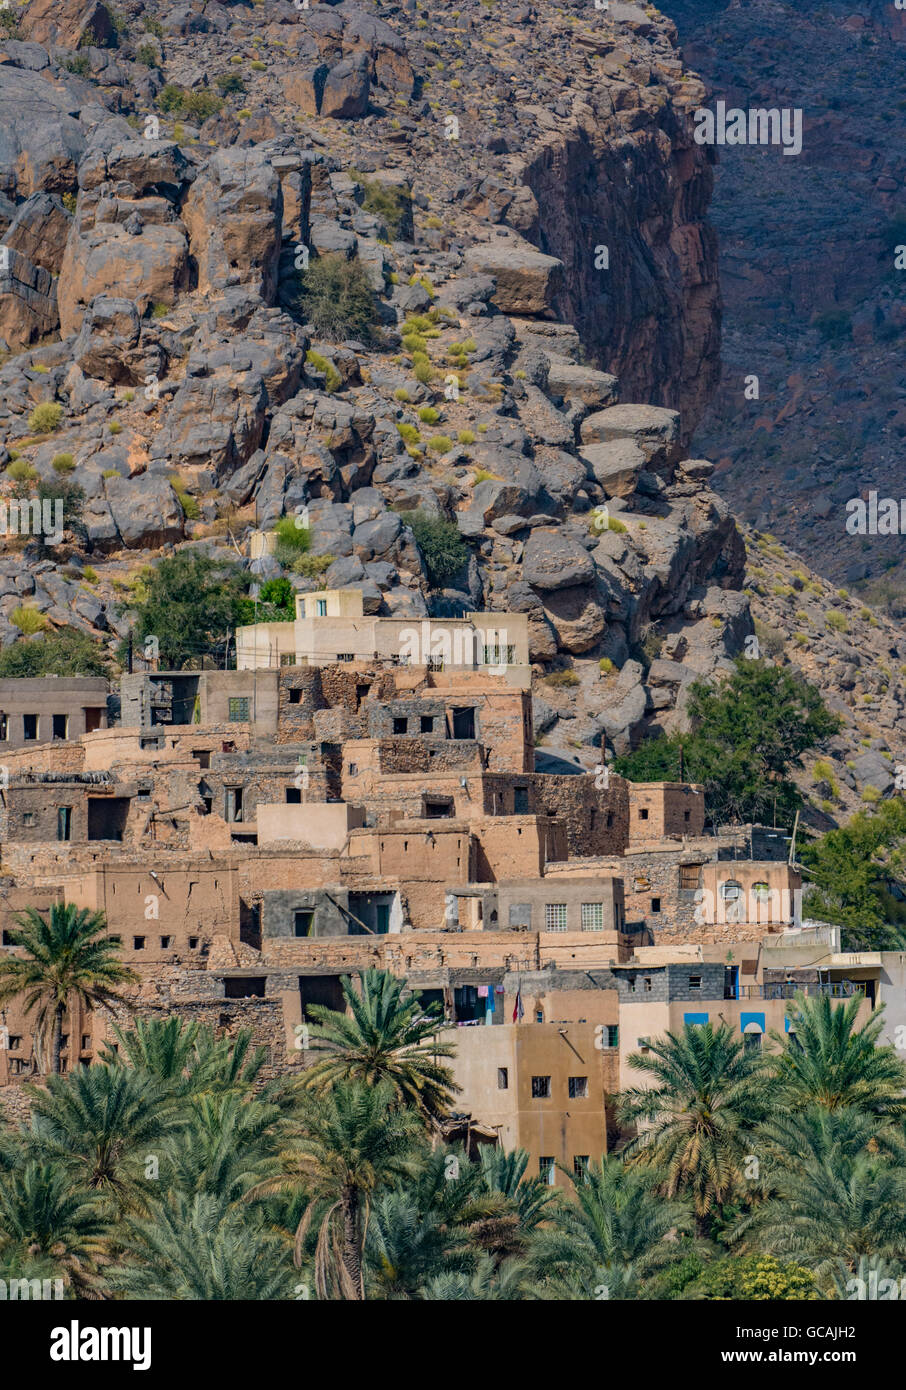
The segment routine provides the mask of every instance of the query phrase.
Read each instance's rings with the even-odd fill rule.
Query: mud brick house
[[[107,703],[108,683],[104,678],[84,677],[0,678],[0,758],[9,750],[59,740],[77,740],[87,732],[106,727],[108,719]]]
[[[704,828],[705,806],[703,789],[686,783],[663,783],[630,784],[629,803],[630,844],[640,846],[648,841],[701,836]]]
[[[8,785],[0,795],[0,838],[23,845],[49,842],[81,844],[93,841],[123,841],[131,806],[137,790],[135,783],[122,784],[110,773],[96,771],[62,772],[17,772],[10,774]]]
[[[623,859],[627,917],[630,922],[643,920],[660,940],[714,941],[762,937],[766,931],[779,931],[799,921],[801,901],[801,874],[784,862],[719,858],[726,846],[712,836],[683,842],[681,846],[650,845],[641,851],[630,849]]]

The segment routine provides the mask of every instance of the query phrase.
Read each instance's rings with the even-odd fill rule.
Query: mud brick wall
[[[240,1030],[251,1029],[253,1050],[263,1046],[266,1050],[265,1062],[256,1082],[259,1086],[286,1070],[286,1039],[282,1005],[280,1001],[266,998],[231,1000],[221,998],[216,1001],[190,1001],[180,1004],[179,1016],[212,1028],[218,1036],[235,1037]]]
[[[16,926],[16,916],[31,906],[45,913],[54,901],[58,901],[62,896],[62,885],[31,886],[21,883],[17,884],[10,880],[3,880],[0,887],[0,931],[12,929]]]
[[[680,890],[680,863],[702,862],[704,855],[693,855],[678,848],[655,852],[630,853],[623,861],[626,923],[645,922],[654,933],[656,944],[666,940],[699,941],[701,929],[695,922],[696,890]],[[660,901],[660,911],[655,911],[651,905],[655,899]]]
[[[0,837],[23,844],[56,842],[58,838],[58,807],[70,807],[70,839],[77,843],[86,842],[88,834],[88,787],[83,784],[55,782],[50,784],[9,785],[0,809]],[[95,787],[92,792],[97,795],[100,789]]]
[[[695,919],[697,906],[696,889],[680,889],[680,865],[707,862],[716,858],[716,841],[709,846],[694,849],[677,847],[670,850],[629,853],[622,862],[625,891],[626,919],[628,924],[644,921],[652,933],[656,945],[677,942],[718,945],[738,941],[760,941],[771,929],[766,923],[750,922],[698,923]],[[660,899],[660,911],[654,911],[651,904],[654,899]]]
[[[213,797],[212,811],[219,816],[225,816],[225,792],[227,788],[242,788],[242,823],[256,822],[258,802],[286,804],[288,789],[296,790],[296,760],[285,762],[281,767],[261,768],[238,763],[206,771],[203,775],[205,794]],[[329,784],[327,774],[315,765],[308,764],[308,786],[301,794],[304,800],[323,801],[328,799]]]
[[[404,907],[404,917],[414,930],[439,930],[444,922],[445,900],[444,889],[442,883],[423,882],[407,884],[401,896]]]
[[[348,802],[366,807],[368,824],[382,823],[393,817],[418,818],[424,814],[424,797],[428,796],[453,800],[455,815],[464,819],[480,813],[485,803],[481,782],[481,749],[475,743],[432,744],[424,745],[418,740],[399,738],[379,745],[390,749],[387,762],[393,764],[392,768],[382,764],[378,771],[379,747],[372,739],[348,743],[343,750],[342,797]],[[450,747],[462,750],[459,759],[446,755],[435,760],[424,756],[436,747],[445,750]],[[460,785],[463,777],[468,781],[465,789]]]
[[[276,743],[299,742],[315,738],[313,719],[314,712],[326,706],[322,685],[322,667],[289,667],[280,671]],[[291,702],[290,691],[298,693],[297,702]]]
[[[111,845],[93,844],[51,844],[47,842],[38,845],[4,840],[1,847],[3,870],[19,880],[43,880],[52,878],[55,882],[74,873],[81,872],[110,858]]]
[[[444,883],[468,882],[472,850],[469,828],[447,821],[421,821],[416,825],[381,830],[374,834],[379,843],[379,874],[406,884],[407,892],[413,882],[430,883],[438,886],[442,892]]]
[[[702,835],[704,826],[704,796],[701,788],[683,784],[629,784],[630,817],[629,822],[629,840],[633,842],[671,837],[696,837]]]
[[[538,937],[537,933],[476,931],[457,933],[437,933],[432,936],[411,934],[386,939],[391,954],[388,958],[388,969],[426,973],[431,971],[492,968],[509,969],[534,968],[538,961]]]
[[[280,990],[296,986],[294,977],[311,973],[353,974],[371,968],[381,968],[384,958],[386,937],[340,937],[316,939],[281,937],[268,937],[262,941],[262,971],[268,974],[267,994],[271,995]]]
[[[506,690],[485,695],[479,705],[477,737],[489,751],[488,768],[492,771],[531,772],[534,767],[534,740],[530,693],[522,691]]]
[[[486,882],[540,876],[547,860],[565,857],[565,840],[560,830],[547,819],[533,816],[487,817],[471,824],[478,846],[475,882]]]
[[[364,711],[354,714],[341,707],[316,710],[313,716],[313,727],[316,738],[340,744],[349,739],[356,739],[366,737],[368,732],[368,717]]]
[[[279,1000],[266,998],[228,999],[223,997],[224,988],[222,979],[210,974],[205,981],[194,981],[199,987],[194,997],[179,997],[154,999],[144,998],[137,1003],[136,1015],[142,1018],[165,1018],[175,1011],[185,1021],[196,1021],[204,1027],[210,1027],[218,1037],[226,1036],[234,1038],[241,1029],[251,1029],[253,1048],[262,1047],[266,1048],[266,1058],[257,1085],[280,1074],[285,1068],[285,1037],[282,1005]],[[135,1016],[125,1016],[118,1022],[127,1027],[133,1026]],[[201,997],[201,984],[207,985],[210,997]]]
[[[81,772],[85,766],[85,747],[80,743],[56,742],[45,744],[31,744],[15,750],[6,748],[0,749],[0,765],[6,766],[10,780],[19,774]]]
[[[515,789],[525,790],[525,804],[517,814],[528,814],[543,813],[538,803],[535,783],[531,774],[520,775],[516,774],[488,773],[482,779],[483,809],[485,815],[517,815]]]
[[[479,767],[481,763],[480,746],[472,740],[451,740],[435,739],[428,736],[421,738],[401,737],[382,739],[377,742],[376,747],[379,772],[388,774],[401,773],[441,773]]]
[[[378,836],[357,834],[353,832],[352,858],[339,859],[338,854],[291,846],[277,850],[269,848],[245,850],[237,859],[240,898],[247,903],[259,902],[264,892],[341,887],[348,881],[359,888],[362,878],[375,879],[380,892],[381,865]],[[397,886],[394,882],[386,891],[392,891]]]
[[[287,1070],[285,1028],[281,1001],[267,998],[232,1000],[221,998],[201,999],[181,999],[178,1006],[179,1016],[186,1022],[196,1021],[213,1029],[217,1036],[235,1037],[242,1028],[252,1030],[252,1048],[265,1047],[265,1061],[255,1085],[259,1086]],[[23,1082],[34,1078],[23,1077],[21,1082],[13,1081],[0,1087],[0,1113],[12,1123],[24,1123],[28,1121],[31,1109],[30,1099]],[[171,1010],[168,1006],[148,1000],[138,1002],[135,1016],[122,1012],[115,1021],[127,1028],[134,1025],[135,1017],[148,1019],[169,1017]],[[222,982],[212,980],[212,984],[222,992]],[[105,1030],[112,1039],[112,1028]]]
[[[125,953],[131,965],[133,954],[172,961],[175,953],[187,953],[189,936],[208,943],[216,933],[239,940],[239,906],[238,875],[235,864],[206,860],[191,866],[164,866],[158,858],[153,865],[141,863],[105,866],[103,871],[67,886],[67,900],[104,912],[111,932],[122,935]],[[144,951],[132,953],[132,938],[136,935],[145,936]],[[163,936],[173,943],[166,950],[159,945]],[[150,876],[152,866],[157,877]]]
[[[12,1124],[27,1124],[31,1114],[31,1099],[24,1086],[15,1082],[0,1087],[0,1115]]]
[[[564,828],[569,856],[622,855],[628,839],[629,811],[628,782],[612,775],[607,788],[596,788],[594,776],[534,774],[536,803],[542,813],[560,820]]]
[[[446,702],[436,697],[430,698],[429,691],[425,697],[394,698],[387,701],[370,701],[367,706],[367,727],[366,736],[378,739],[401,736],[394,731],[394,720],[403,719],[407,721],[408,727],[406,731],[410,738],[417,736],[425,738],[442,739],[446,738]],[[433,728],[429,730],[421,730],[422,719],[432,720]]]

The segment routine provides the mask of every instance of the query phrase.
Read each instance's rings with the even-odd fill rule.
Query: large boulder
[[[106,499],[120,543],[124,548],[153,548],[183,539],[184,513],[166,476],[154,473],[145,473],[133,478],[114,477],[106,481]]]
[[[94,46],[104,46],[114,41],[115,31],[110,9],[100,0],[29,0],[19,20],[19,28],[25,38],[46,46],[55,45],[69,49],[78,49],[84,40],[91,41]]]
[[[633,439],[616,439],[606,443],[592,443],[580,448],[579,453],[589,468],[590,474],[601,486],[608,497],[627,498],[633,494],[640,474],[646,467],[647,458]]]
[[[275,301],[281,240],[283,203],[280,179],[262,148],[235,148],[219,149],[196,180],[186,199],[182,216],[188,228],[192,253],[198,264],[198,288],[203,292],[220,291],[228,284],[237,282],[251,285],[268,304]]]
[[[567,363],[551,357],[547,380],[547,388],[550,393],[568,399],[575,399],[592,408],[598,409],[617,404],[619,391],[617,379],[612,375],[584,366]]]
[[[329,69],[326,64],[317,63],[292,71],[283,78],[284,95],[288,103],[294,106],[307,115],[315,116],[320,113],[322,96]]]
[[[465,254],[465,266],[472,274],[492,276],[496,282],[492,300],[502,312],[507,314],[553,316],[555,300],[562,286],[563,263],[557,258],[543,254],[526,245],[507,240],[468,247]]]
[[[67,81],[61,78],[51,82],[39,73],[0,63],[0,193],[27,196],[39,190],[66,192],[75,188],[78,163],[86,147],[86,132],[75,117],[84,99],[74,88],[86,89],[86,84]]]
[[[322,116],[346,119],[355,119],[364,116],[368,108],[370,84],[369,63],[364,54],[345,59],[331,67],[325,80],[321,97],[320,112]]]
[[[136,236],[123,224],[102,221],[86,229],[78,215],[69,238],[59,278],[58,292],[61,332],[64,337],[79,331],[87,307],[101,294],[131,299],[142,314],[154,303],[172,305],[189,282],[188,245],[184,231],[178,223],[144,223]]]
[[[523,575],[526,582],[534,588],[547,592],[570,588],[592,582],[595,576],[594,562],[584,547],[561,530],[540,528],[533,531],[526,543],[523,559]]]
[[[656,471],[672,465],[678,461],[681,450],[679,413],[670,409],[646,405],[624,404],[610,407],[587,416],[580,425],[580,436],[583,444],[607,443],[619,440],[629,440],[635,443],[645,459],[647,466]]]
[[[402,528],[400,517],[394,512],[384,511],[379,516],[356,525],[352,537],[355,554],[363,561],[387,558],[395,553]]]
[[[860,786],[870,786],[883,794],[895,785],[891,762],[881,756],[879,752],[872,750],[861,755],[853,761],[851,769]]]
[[[133,300],[109,296],[97,296],[85,314],[80,331],[73,348],[73,359],[85,375],[113,384],[119,382],[134,382],[141,379],[132,366],[140,340],[141,320]]]
[[[647,701],[644,687],[640,684],[630,690],[620,704],[602,711],[597,720],[598,727],[604,733],[618,755],[627,753],[632,745],[634,733],[643,725]]]
[[[386,22],[345,2],[341,11],[344,22],[343,41],[354,48],[366,51],[371,58],[373,79],[381,86],[409,97],[413,94],[415,83],[413,68],[408,58],[405,40]]]
[[[574,586],[545,592],[543,596],[544,614],[555,633],[559,649],[573,654],[580,654],[588,651],[597,645],[606,630],[606,618],[594,586],[589,584],[579,584]]]

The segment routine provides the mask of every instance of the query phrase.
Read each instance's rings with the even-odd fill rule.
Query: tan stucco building
[[[514,613],[470,612],[459,618],[388,617],[365,614],[362,590],[346,589],[297,594],[295,621],[253,624],[236,629],[237,665],[238,671],[285,666],[383,661],[396,665],[427,666],[435,670],[474,670],[503,675],[508,683],[526,690],[530,684],[527,615]]]

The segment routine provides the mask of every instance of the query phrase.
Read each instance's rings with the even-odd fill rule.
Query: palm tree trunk
[[[66,1004],[60,1003],[55,1007],[54,1016],[52,1038],[51,1071],[55,1074],[59,1074],[61,1070],[61,1051],[63,1019]]]
[[[352,1187],[346,1187],[343,1192],[342,1203],[343,1227],[343,1262],[354,1292],[353,1297],[357,1300],[364,1300],[364,1291],[361,1254],[359,1247],[358,1216],[359,1199],[357,1190]]]

